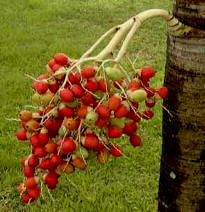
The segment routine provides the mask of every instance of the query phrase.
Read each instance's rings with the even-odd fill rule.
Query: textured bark
[[[164,109],[163,114],[163,139],[161,163],[159,189],[159,200],[158,211],[163,212],[205,212],[205,31],[199,30],[205,28],[205,16],[201,16],[198,11],[204,10],[205,5],[204,0],[193,1],[183,0],[176,1],[175,14],[180,20],[184,24],[197,27],[187,34],[183,36],[179,37],[169,34],[167,44],[167,58],[165,78],[165,85],[169,90],[168,98],[164,101],[164,105],[171,113],[173,117],[168,114]],[[198,9],[188,13],[190,5],[197,5]]]

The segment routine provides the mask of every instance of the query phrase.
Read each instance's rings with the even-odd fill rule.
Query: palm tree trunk
[[[174,14],[182,23],[194,28],[188,32],[178,37],[169,33],[167,43],[167,58],[165,78],[165,85],[169,90],[168,98],[164,101],[164,105],[170,112],[173,116],[163,110],[163,139],[160,174],[159,189],[159,198],[158,211],[163,212],[205,212],[205,30],[205,0],[176,0],[174,10]]]

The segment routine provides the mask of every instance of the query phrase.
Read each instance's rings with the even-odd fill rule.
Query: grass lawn
[[[62,175],[57,189],[51,192],[54,200],[52,201],[46,190],[44,190],[44,199],[40,198],[36,203],[26,206],[20,203],[16,187],[23,177],[19,162],[22,157],[29,154],[28,145],[17,141],[14,134],[19,127],[17,122],[8,121],[4,118],[17,118],[20,110],[24,109],[24,105],[30,105],[32,92],[30,88],[31,80],[25,77],[26,73],[36,77],[45,71],[45,63],[57,52],[64,52],[75,58],[79,58],[100,35],[111,27],[124,21],[141,11],[151,8],[172,9],[172,0],[74,0],[0,0],[0,88],[0,197],[0,211],[64,211],[87,212],[91,211],[98,212],[109,211],[124,212],[128,211],[147,212],[153,212],[157,210],[157,197],[161,143],[161,102],[155,107],[155,119],[148,122],[143,122],[140,126],[139,133],[142,138],[142,146],[136,149],[132,148],[127,141],[123,142],[124,151],[128,158],[114,159],[110,157],[110,162],[103,166],[96,161],[89,161],[86,171],[80,171],[70,175]],[[137,66],[146,65],[153,65],[157,71],[156,81],[152,83],[157,87],[162,86],[165,61],[166,41],[166,24],[158,18],[144,24],[129,46],[129,53],[131,58],[137,58]]]

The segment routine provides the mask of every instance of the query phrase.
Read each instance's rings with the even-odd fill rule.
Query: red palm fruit
[[[106,150],[102,151],[100,151],[97,156],[97,160],[98,160],[100,164],[104,164],[109,161],[107,160],[109,159],[108,156],[108,154]]]
[[[74,109],[66,106],[65,104],[61,103],[59,106],[59,115],[63,117],[66,117],[64,116],[68,117],[72,117],[74,113]]]
[[[52,173],[48,173],[45,178],[45,182],[47,185],[49,189],[55,189],[57,184],[58,184],[58,179],[57,175],[56,175],[51,172]]]
[[[137,102],[132,102],[132,106],[136,109],[138,109],[139,105],[139,103]]]
[[[46,93],[47,89],[48,91],[49,85],[47,82],[43,81],[36,81],[34,85],[34,89],[35,89],[37,93],[42,94]]]
[[[81,76],[79,72],[74,73],[70,72],[68,76],[68,79],[71,84],[79,84],[81,81]]]
[[[97,146],[93,149],[95,152],[99,152],[98,153],[106,150],[106,145],[105,147],[106,144],[102,141],[100,142],[99,142]]]
[[[25,166],[23,172],[24,172],[24,176],[29,177],[33,177],[34,175],[34,169],[30,166]]]
[[[69,118],[65,120],[64,123],[65,127],[70,130],[76,130],[78,128],[79,124],[79,120],[77,119],[71,118]]]
[[[107,83],[102,77],[98,82],[98,89],[102,91],[103,92],[109,91],[109,88]],[[106,84],[107,84],[107,85],[106,86]]]
[[[168,89],[165,87],[161,87],[163,88],[159,88],[157,91],[158,95],[163,99],[165,99],[167,97],[168,93]]]
[[[155,99],[152,99],[148,98],[150,99],[146,99],[145,103],[147,107],[151,108],[154,107],[156,102],[155,103]]]
[[[22,128],[22,129],[16,132],[16,136],[18,140],[23,140],[21,141],[27,140],[26,131],[26,130]]]
[[[32,177],[34,176],[26,178],[25,182],[25,186],[27,189],[34,188],[36,187],[39,180],[39,178],[37,177]]]
[[[27,189],[28,194],[33,198],[35,198],[35,199],[39,197],[40,193],[40,189],[36,186],[36,187],[31,189]]]
[[[142,115],[142,118],[147,120],[151,119],[154,115],[153,111],[149,110],[145,111],[144,111]]]
[[[70,89],[66,88],[65,88],[61,90],[59,94],[60,97],[63,102],[72,102],[74,97],[72,91]]]
[[[130,122],[126,122],[124,128],[123,129],[123,133],[128,134],[126,135],[130,135],[134,133],[135,133],[138,127],[136,123],[137,122],[131,121]]]
[[[48,119],[44,122],[44,126],[47,130],[52,131],[56,131],[58,129],[58,125],[55,119],[51,118]]]
[[[52,68],[56,63],[54,58],[52,58],[48,63],[49,67]]]
[[[30,196],[26,191],[22,196],[21,198],[21,202],[27,204],[33,202],[35,199]]]
[[[115,157],[121,157],[123,155],[123,151],[121,147],[118,145],[112,145],[109,150],[110,154],[114,156]]]
[[[58,84],[57,80],[51,80],[53,81],[49,82],[49,89],[52,93],[56,93],[58,91],[59,87],[59,82]]]
[[[52,163],[50,158],[45,158],[47,159],[43,159],[40,163],[39,166],[40,169],[46,170],[53,169],[53,163]]]
[[[96,123],[95,124],[97,127],[102,128],[107,126],[108,122],[108,118],[105,119],[98,117],[98,119]]]
[[[72,159],[72,163],[74,166],[75,167],[79,169],[83,169],[82,170],[86,168],[87,165],[85,160],[80,157],[76,156],[73,156]]]
[[[47,152],[46,152],[44,147],[36,147],[34,150],[34,155],[40,158],[45,157],[47,154]]]
[[[84,95],[84,91],[81,85],[75,84],[73,86],[72,84],[71,90],[73,93],[74,97],[79,98],[80,98]]]
[[[50,139],[49,135],[47,134],[49,133],[41,132],[38,134],[38,139],[40,144],[43,146],[47,144]]]
[[[89,133],[84,136],[86,137],[83,137],[81,143],[82,141],[83,146],[90,150],[93,149],[98,145],[99,141],[98,137],[94,134],[93,133]]]
[[[120,85],[121,87],[125,87],[127,85],[124,79],[119,79],[121,80],[114,81],[113,85],[114,85],[115,88],[120,89]]]
[[[104,119],[108,119],[110,116],[110,112],[108,107],[104,105],[103,106],[102,104],[98,106],[97,111],[98,114],[100,118]]]
[[[153,97],[154,96],[156,91],[154,90],[156,89],[149,87],[145,87],[144,85],[144,88],[147,94],[147,98]]]
[[[129,90],[133,91],[139,89],[141,86],[140,80],[136,79],[132,80],[130,83],[129,81],[128,88]]]
[[[18,192],[21,193],[23,192],[25,187],[24,188],[24,183],[20,183],[17,188]]]
[[[77,114],[79,118],[84,118],[86,115],[88,111],[88,106],[83,106],[85,105],[81,106],[81,107],[77,109]]]
[[[144,66],[143,68],[142,66],[140,73],[140,77],[143,81],[147,81],[155,75],[155,71],[153,67],[149,66]]]
[[[58,64],[54,64],[52,68],[52,70],[54,73],[59,70],[62,66]]]
[[[61,164],[63,161],[60,155],[55,154],[51,157],[51,161],[53,165],[53,166],[57,166]]]
[[[62,144],[61,148],[60,152],[61,150],[61,153],[66,154],[66,155],[75,151],[76,149],[76,144],[72,138],[65,138]]]
[[[21,121],[25,121],[26,122],[32,119],[32,112],[30,111],[24,110],[20,112],[19,117],[21,120]]]
[[[129,112],[129,106],[125,105],[126,104],[122,104],[115,110],[114,115],[117,119],[118,118],[126,117]]]
[[[91,66],[86,66],[88,67],[84,67],[81,71],[81,74],[83,78],[87,78],[86,79],[94,77],[96,73],[95,68]]]
[[[122,133],[122,129],[115,126],[109,126],[108,129],[108,137],[111,138],[117,138],[121,137]]]
[[[62,53],[57,53],[54,57],[55,62],[60,65],[62,66],[66,66],[68,63],[68,58],[66,54]]]
[[[108,102],[108,106],[109,110],[113,110],[114,111],[119,107],[121,103],[121,99],[120,96],[119,96],[116,94],[113,95],[113,96],[109,98]]]
[[[38,130],[40,128],[40,124],[35,120],[32,119],[27,122],[25,127],[28,132],[29,130],[29,132]]]
[[[39,75],[37,79],[38,80],[42,80],[47,79],[52,75],[48,74],[41,74],[43,75]]]
[[[38,134],[34,135],[30,138],[30,143],[34,148],[37,147],[41,146],[41,143],[40,145]]]
[[[130,142],[133,147],[136,147],[140,145],[141,143],[141,139],[138,135],[134,134],[130,136]]]
[[[89,93],[85,93],[82,98],[83,105],[84,104],[88,106],[95,106],[96,104],[96,98],[92,95]]]
[[[57,153],[57,151],[58,145],[55,143],[49,143],[45,145],[45,150],[46,152],[51,154],[52,153]]]
[[[62,172],[69,174],[73,173],[74,172],[74,168],[73,165],[69,164],[71,163],[64,162],[60,164],[57,168],[57,172],[61,173]]]
[[[130,111],[127,115],[127,119],[128,118],[136,122],[140,122],[141,121],[141,117],[137,112],[135,113],[134,111]]]
[[[92,92],[96,91],[97,89],[98,91],[98,84],[96,80],[92,79],[88,79],[87,82],[86,82],[84,87],[88,90]]]
[[[33,168],[36,168],[34,167],[38,166],[39,162],[39,158],[34,155],[31,155],[33,156],[29,157],[28,161],[28,165]]]

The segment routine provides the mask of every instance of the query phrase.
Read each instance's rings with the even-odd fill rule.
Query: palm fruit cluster
[[[21,163],[24,175],[24,180],[18,187],[21,197],[22,203],[31,203],[39,197],[42,188],[39,186],[44,184],[50,189],[55,189],[58,183],[59,178],[62,173],[71,173],[78,169],[85,170],[90,152],[94,152],[99,163],[103,164],[107,162],[111,154],[114,158],[123,156],[123,148],[118,144],[118,140],[123,135],[127,136],[128,143],[135,147],[139,146],[141,142],[141,138],[137,133],[138,126],[141,121],[151,119],[154,115],[152,108],[158,100],[166,98],[168,92],[166,87],[155,89],[149,85],[149,81],[155,74],[155,70],[149,66],[145,66],[133,73],[130,80],[127,76],[121,69],[114,66],[107,66],[102,69],[91,64],[87,66],[72,68],[76,62],[63,53],[58,53],[47,64],[47,73],[39,76],[32,84],[32,88],[34,92],[32,99],[37,106],[39,110],[32,111],[24,110],[20,111],[21,129],[16,132],[17,139],[23,141],[27,141],[31,147],[31,151],[30,155],[22,159]]]

